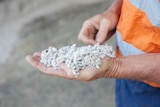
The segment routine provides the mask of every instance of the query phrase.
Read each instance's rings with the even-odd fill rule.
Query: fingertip
[[[42,68],[39,58],[35,57],[37,56],[28,55],[27,57],[26,55],[26,59],[29,64],[35,68],[39,69],[40,70],[45,68]]]
[[[51,46],[48,47],[51,48],[55,48],[57,47]]]
[[[28,62],[33,65],[35,63],[39,62],[40,59],[38,57],[30,55],[27,55],[25,58],[27,61]]]
[[[87,37],[85,35],[80,33],[77,38],[78,38],[79,41],[84,42],[84,39]]]
[[[104,42],[105,41],[99,38],[96,38],[96,43],[103,44]]]
[[[95,44],[98,42],[94,40],[90,40],[89,43],[90,44],[94,45]]]
[[[30,62],[31,56],[32,55],[28,55],[24,58],[29,62]]]
[[[95,40],[97,41],[95,42],[102,44],[106,41],[107,37],[107,33],[105,33],[101,31],[99,31],[97,35]]]
[[[33,55],[33,56],[40,57],[41,55],[41,53],[39,52],[35,52]]]
[[[90,38],[86,36],[82,35],[82,36],[78,38],[78,40],[88,45],[93,45],[97,43],[93,38]]]

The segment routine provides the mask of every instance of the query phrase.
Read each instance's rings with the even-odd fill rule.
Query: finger
[[[33,56],[40,57],[41,57],[41,52],[35,52],[33,55]]]
[[[81,74],[75,75],[74,76],[74,72],[71,71],[73,70],[68,67],[67,67],[63,62],[60,66],[62,70],[66,72],[66,74],[68,77],[68,79],[75,80],[84,81],[85,82],[90,80],[91,78],[89,77],[93,76],[89,73],[91,72],[87,72],[91,70],[89,67],[89,69],[87,68],[84,70],[80,70],[79,73]]]
[[[68,77],[68,78],[73,79],[75,78],[72,72],[72,70],[63,63],[60,64],[60,69],[64,71],[65,71],[65,72]]]
[[[36,57],[29,55],[26,57],[26,60],[35,68],[36,68],[42,72],[46,74],[53,75],[51,76],[56,76],[60,77],[67,78],[67,77],[64,71],[62,70],[56,70],[52,67],[48,67],[41,63],[39,59]]]
[[[97,32],[97,30],[93,24],[92,25],[90,21],[86,21],[83,25],[82,29],[81,29],[79,34],[78,37],[79,40],[87,44],[95,44],[96,42],[94,39]]]
[[[91,45],[96,44],[96,41],[92,38],[86,37],[85,35],[81,35],[78,39],[82,42],[88,45],[91,44]]]
[[[56,48],[53,46],[49,46],[49,48]]]
[[[47,71],[46,66],[41,63],[39,59],[40,58],[35,57],[37,56],[28,55],[26,58],[27,61],[35,68],[36,68],[41,71],[45,73]]]
[[[35,57],[39,60],[41,60],[41,53],[40,52],[36,52],[32,55]]]
[[[95,70],[90,68],[91,67],[87,67],[84,69],[79,71],[80,74],[76,75],[75,76],[73,71],[72,73],[72,70],[69,68],[63,63],[60,65],[60,68],[64,71],[65,71],[69,78],[70,79],[74,80],[85,81],[86,82],[87,81],[91,81],[93,77],[93,74],[96,73],[92,71]]]
[[[106,19],[102,19],[102,22],[101,20],[99,30],[96,37],[96,41],[101,44],[102,44],[106,41],[108,32],[109,30],[109,26],[110,24],[108,20]]]

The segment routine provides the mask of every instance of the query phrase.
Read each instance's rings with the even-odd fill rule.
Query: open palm
[[[87,67],[83,70],[80,71],[80,75],[76,78],[72,73],[72,70],[69,68],[63,63],[60,65],[60,70],[56,70],[52,67],[48,67],[41,63],[40,60],[41,58],[40,57],[41,53],[37,52],[32,55],[28,55],[26,58],[27,61],[35,68],[46,74],[48,74],[54,76],[60,77],[68,79],[71,79],[83,81],[89,81],[96,80],[96,79],[105,77],[106,74],[109,74],[107,72],[109,69],[111,64],[109,64],[110,60],[110,58],[106,58],[103,60],[102,61],[101,65],[99,69]]]

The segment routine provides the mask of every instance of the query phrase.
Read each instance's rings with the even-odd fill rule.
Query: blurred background
[[[101,79],[91,82],[86,83],[77,81],[73,81],[51,76],[43,74],[37,70],[31,67],[25,60],[25,56],[33,53],[36,51],[41,51],[52,45],[53,46],[60,47],[68,45],[75,43],[79,45],[84,45],[77,40],[77,36],[79,32],[83,22],[87,19],[106,10],[113,0],[78,0],[80,1],[72,0],[7,0],[0,0],[0,66],[0,107],[115,107],[114,98],[114,79]],[[113,38],[107,43],[113,46],[115,45],[115,39]]]

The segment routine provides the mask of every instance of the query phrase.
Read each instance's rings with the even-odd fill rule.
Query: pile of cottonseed
[[[101,59],[106,58],[104,57],[109,57],[113,58],[115,57],[115,53],[112,48],[113,47],[107,45],[102,45],[98,44],[85,46],[80,47],[76,47],[76,44],[74,44],[70,46],[66,46],[59,49],[52,47],[49,48],[43,51],[42,52],[41,56],[41,60],[40,62],[47,66],[50,66],[54,68],[55,69],[60,69],[60,66],[58,66],[62,63],[65,63],[72,71],[73,75],[76,77],[80,74],[80,70],[82,70],[87,66],[92,67],[90,68],[94,67],[98,69],[101,63]]]

